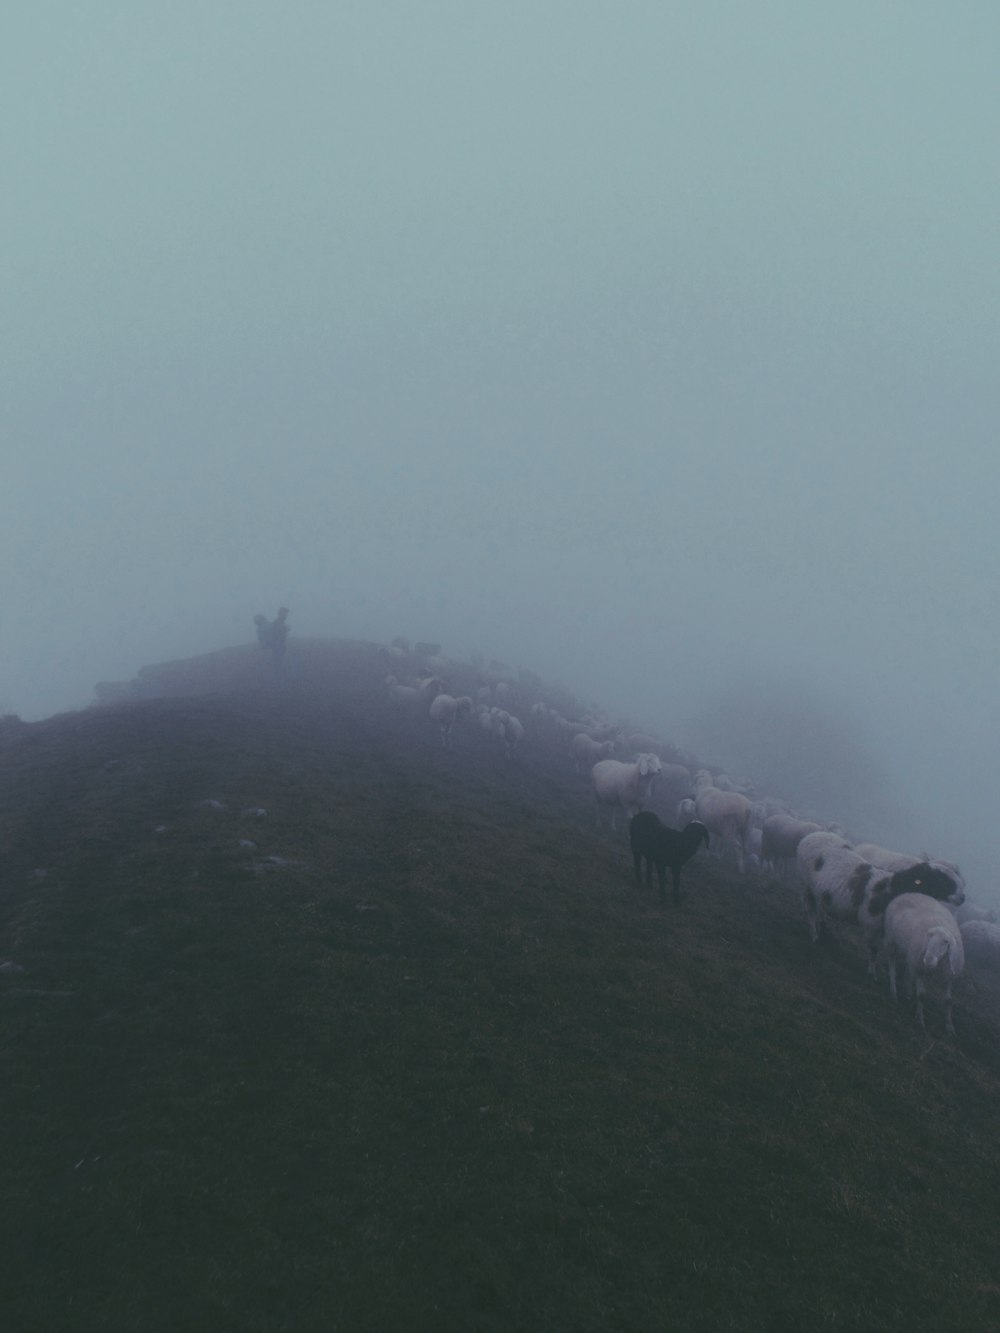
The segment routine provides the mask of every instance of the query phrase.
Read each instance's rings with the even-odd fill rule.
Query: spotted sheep
[[[858,854],[878,868],[895,871],[905,869],[920,863],[925,862],[948,873],[965,890],[965,882],[959,867],[953,862],[929,857],[925,855],[919,857],[908,854],[891,851],[879,845],[871,843],[862,843],[854,847]]]
[[[813,943],[818,942],[827,918],[856,923],[861,927],[868,953],[868,972],[876,977],[876,961],[883,935],[886,908],[893,899],[904,893],[919,893],[956,907],[964,901],[964,889],[954,876],[937,865],[921,862],[897,871],[879,869],[866,860],[845,840],[835,833],[821,831],[809,834],[798,844],[797,861],[802,883],[802,904]]]

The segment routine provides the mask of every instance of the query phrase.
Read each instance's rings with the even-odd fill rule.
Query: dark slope
[[[0,832],[4,853],[0,957],[25,969],[0,973],[4,1187],[1,1298],[5,1329],[464,1330],[999,1328],[1000,1081],[993,982],[969,977],[957,1004],[958,1047],[925,1038],[871,985],[850,937],[812,957],[791,893],[696,860],[685,873],[689,897],[680,912],[634,890],[623,842],[593,833],[586,787],[564,758],[530,742],[511,764],[471,728],[444,754],[424,724],[390,716],[381,699],[382,666],[370,645],[298,644],[296,677],[276,691],[255,652],[232,652],[146,676],[184,694],[58,718],[6,733],[0,748]]]

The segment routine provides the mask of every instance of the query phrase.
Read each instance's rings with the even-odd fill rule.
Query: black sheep
[[[654,812],[646,810],[637,813],[630,823],[630,842],[633,855],[636,881],[642,885],[641,862],[646,861],[646,884],[651,885],[653,864],[657,870],[661,903],[665,903],[665,879],[667,866],[671,870],[675,904],[680,902],[680,870],[693,856],[701,844],[709,845],[709,833],[705,825],[697,820],[692,821],[680,832],[665,825]]]

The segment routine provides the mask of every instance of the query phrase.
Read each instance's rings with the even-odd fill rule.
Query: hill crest
[[[989,1278],[998,1235],[993,1203],[1000,1085],[994,982],[971,976],[956,1001],[957,1046],[920,1036],[866,976],[850,935],[815,956],[789,889],[697,859],[687,870],[685,904],[663,908],[633,883],[623,841],[596,832],[585,782],[530,738],[511,762],[469,729],[445,752],[424,720],[387,711],[375,645],[304,644],[299,673],[276,689],[255,646],[150,671],[162,694],[21,727],[0,748],[0,816],[6,868],[0,959],[25,970],[0,973],[6,1084],[10,1091],[7,1253],[16,1259],[5,1295],[16,1327],[59,1327],[72,1308],[76,1327],[148,1327],[704,1329],[986,1327],[1000,1323],[1000,1291]],[[55,1279],[47,1256],[66,1256]]]

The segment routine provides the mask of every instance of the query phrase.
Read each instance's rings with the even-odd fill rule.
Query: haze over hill
[[[852,755],[842,797],[878,812],[872,833],[960,861],[980,897],[993,893],[997,627],[996,455],[1000,181],[989,169],[1000,133],[995,71],[1000,12],[995,5],[803,6],[795,0],[597,3],[323,5],[307,0],[17,5],[0,44],[0,158],[4,171],[4,321],[0,360],[4,468],[0,499],[2,706],[33,719],[87,703],[93,683],[247,639],[253,613],[290,605],[295,635],[386,640],[396,633],[441,641],[454,656],[504,656],[761,778],[790,773],[819,799],[833,739]]]

